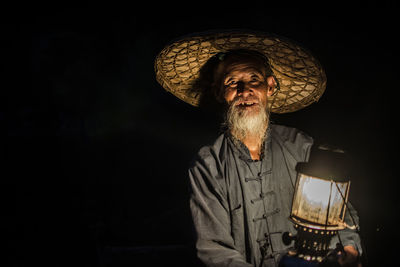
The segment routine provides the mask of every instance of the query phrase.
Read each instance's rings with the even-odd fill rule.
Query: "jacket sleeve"
[[[193,221],[197,235],[196,247],[199,259],[207,266],[226,266],[249,267],[253,265],[246,262],[244,256],[235,247],[233,238],[231,234],[230,214],[224,188],[219,177],[215,162],[204,160],[197,160],[192,168],[189,169],[190,187],[191,191],[190,206]]]
[[[331,241],[330,245],[331,249],[336,247],[336,243],[342,242],[343,246],[348,246],[348,245],[352,246],[358,251],[361,256],[362,252],[361,240],[359,235],[355,229],[346,228],[346,229],[338,231],[338,235],[334,236]],[[344,220],[346,224],[352,227],[357,226],[355,227],[359,228],[359,218],[357,212],[351,204],[352,203],[348,202]]]

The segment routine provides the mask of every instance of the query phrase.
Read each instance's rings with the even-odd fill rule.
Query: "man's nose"
[[[251,87],[247,84],[243,82],[238,82],[237,87],[237,94],[241,96],[246,97],[251,94],[253,93],[253,91]]]

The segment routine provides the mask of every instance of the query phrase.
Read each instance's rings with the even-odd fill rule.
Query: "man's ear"
[[[275,92],[276,86],[277,84],[274,77],[273,76],[269,76],[269,78],[268,76],[266,80],[267,82],[267,89],[268,87],[267,95],[270,96]]]

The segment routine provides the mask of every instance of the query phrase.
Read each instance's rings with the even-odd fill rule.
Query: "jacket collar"
[[[229,143],[235,152],[235,153],[239,154],[239,158],[248,162],[258,161],[259,160],[254,160],[252,159],[249,151],[245,144],[236,138],[227,130],[226,132],[227,138],[228,136]],[[266,154],[271,142],[271,123],[269,123],[264,137],[264,142],[262,146],[262,152],[260,156],[260,161],[264,160]]]

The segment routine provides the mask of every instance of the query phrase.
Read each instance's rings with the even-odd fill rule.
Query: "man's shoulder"
[[[210,164],[215,163],[218,161],[226,141],[226,135],[222,132],[215,140],[209,144],[202,146],[198,151],[194,158],[192,163],[195,162],[199,162],[199,161]]]
[[[222,134],[220,134],[212,143],[202,146],[199,150],[197,154],[202,158],[213,157],[216,155],[218,155],[222,148],[225,142],[226,136],[224,133]]]
[[[312,137],[307,134],[301,130],[300,130],[296,128],[277,124],[271,124],[271,137],[276,140],[274,141],[287,142],[293,143],[296,142],[301,142],[301,141],[305,142],[312,143],[313,141]]]
[[[297,161],[303,161],[307,159],[312,145],[314,141],[312,137],[300,130],[296,128],[280,125],[273,125],[271,128],[271,136],[272,142],[276,143],[280,149],[285,155],[290,156]]]

